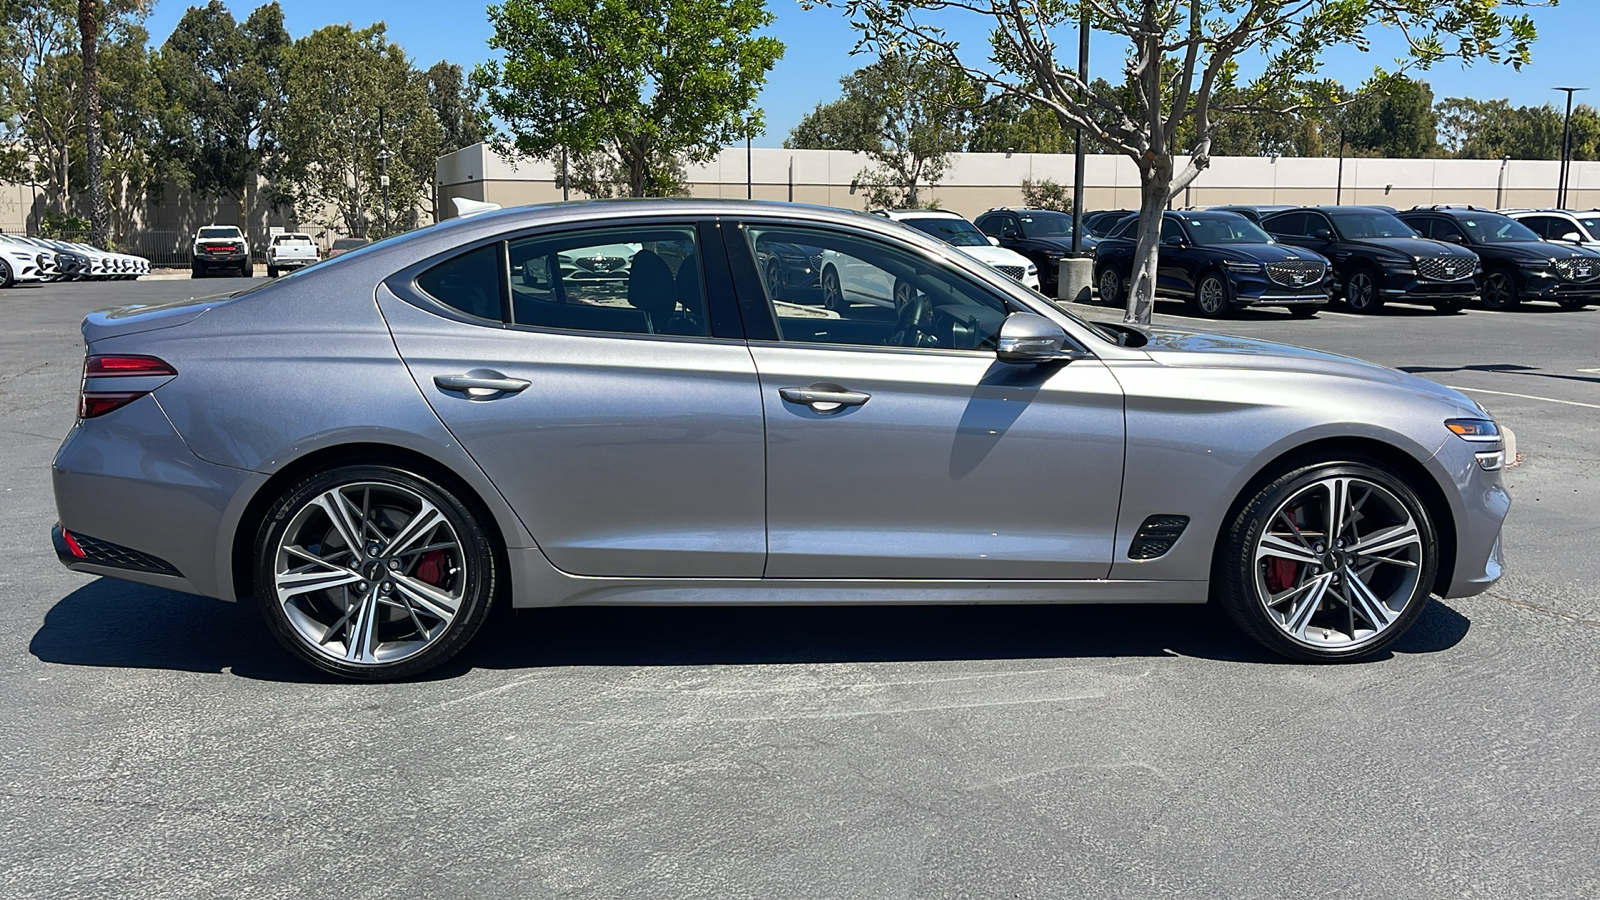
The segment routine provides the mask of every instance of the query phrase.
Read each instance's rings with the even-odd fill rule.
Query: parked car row
[[[191,254],[191,277],[200,278],[219,271],[225,274],[253,277],[255,271],[252,249],[248,238],[238,226],[211,224],[198,229],[193,238]],[[274,278],[315,264],[323,258],[318,244],[311,235],[299,232],[281,232],[273,234],[264,255],[268,277]],[[330,259],[370,243],[369,239],[357,237],[345,237],[334,240],[326,257]]]
[[[1184,300],[1200,315],[1219,318],[1248,305],[1285,305],[1296,315],[1308,316],[1336,298],[1353,312],[1377,313],[1388,303],[1428,304],[1443,312],[1458,312],[1475,300],[1491,310],[1507,310],[1527,301],[1550,301],[1572,311],[1600,301],[1600,246],[1600,214],[1541,210],[1512,211],[1509,215],[1469,206],[1437,205],[1402,211],[1377,206],[1287,207],[1237,206],[1166,212],[1162,221],[1156,295]],[[1102,302],[1121,303],[1131,279],[1138,227],[1138,214],[1128,213],[1097,246],[1095,277]],[[1104,221],[1096,213],[1085,221]]]
[[[83,243],[0,233],[0,289],[17,283],[48,282],[74,280],[117,280],[134,279],[149,272],[150,262],[143,257],[103,250]]]

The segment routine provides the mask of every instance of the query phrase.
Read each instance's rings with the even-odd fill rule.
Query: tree
[[[1380,157],[1412,159],[1430,158],[1440,155],[1437,138],[1438,128],[1431,89],[1426,83],[1402,77],[1387,80],[1381,90],[1371,91],[1355,99],[1341,111],[1349,147],[1358,154]]]
[[[1095,141],[1135,161],[1141,180],[1140,224],[1126,319],[1148,323],[1153,303],[1161,212],[1209,164],[1218,113],[1257,110],[1283,114],[1329,102],[1312,79],[1327,47],[1346,45],[1368,49],[1367,29],[1381,25],[1400,31],[1409,50],[1396,69],[1424,69],[1444,59],[1505,61],[1518,68],[1528,60],[1535,32],[1530,16],[1501,11],[1529,1],[1439,0],[1048,0],[1025,4],[1007,0],[806,0],[844,10],[860,32],[859,46],[881,52],[912,54],[964,70],[977,83],[1056,112],[1065,126],[1081,126]],[[1080,16],[1094,29],[1119,35],[1128,42],[1127,75],[1136,90],[1132,105],[1085,84],[1057,56],[1057,35],[1076,34]],[[991,30],[986,58],[977,58],[948,33],[962,16],[975,17]],[[1237,83],[1240,58],[1248,59],[1261,73],[1244,84]],[[1395,73],[1379,70],[1373,82],[1377,86]],[[1229,108],[1220,104],[1224,92],[1233,96]]]
[[[87,177],[90,188],[91,229],[93,245],[104,247],[109,243],[109,211],[104,187],[103,164],[104,149],[101,132],[101,110],[97,63],[97,42],[100,35],[99,0],[78,0],[78,21],[80,36],[80,56],[82,68],[82,92],[84,108]]]
[[[1457,158],[1492,159],[1559,159],[1564,122],[1564,111],[1552,104],[1514,107],[1505,99],[1481,100],[1470,98],[1448,98],[1436,106],[1444,149]],[[1586,103],[1574,106],[1572,118],[1573,158],[1581,160],[1600,159],[1600,113]]]
[[[438,120],[441,140],[440,155],[482,142],[488,135],[485,112],[482,107],[482,90],[468,81],[460,65],[441,61],[429,69],[425,75],[430,105]]]
[[[282,161],[282,179],[302,218],[364,237],[375,220],[379,234],[393,233],[401,210],[415,210],[432,185],[440,125],[429,103],[426,76],[414,68],[401,47],[387,40],[383,23],[357,30],[347,25],[327,26],[299,39],[287,51],[284,62],[285,106],[278,132]],[[387,195],[390,217],[381,216],[384,187],[380,179],[380,149],[389,152]]]
[[[973,125],[965,147],[968,152],[1001,152],[1065,154],[1075,152],[1073,131],[1062,128],[1059,118],[1053,111],[1037,105],[1025,103],[1005,94],[1000,94],[978,108],[973,114]]]
[[[790,149],[818,149],[862,152],[881,146],[882,140],[878,131],[882,114],[880,98],[847,94],[839,99],[826,104],[819,104],[796,125],[784,142],[784,147]]]
[[[1046,178],[1036,182],[1030,177],[1025,177],[1022,182],[1022,189],[1024,206],[1028,208],[1053,210],[1070,213],[1074,207],[1070,192],[1071,188]]]
[[[499,149],[541,157],[570,153],[590,177],[587,193],[609,193],[607,181],[616,179],[631,196],[663,196],[680,190],[683,162],[707,162],[725,145],[762,130],[763,114],[754,104],[767,75],[784,52],[781,41],[753,33],[773,21],[763,0],[508,0],[487,10],[495,31],[489,43],[505,57],[474,68],[474,82],[485,89],[490,110],[509,126],[513,137],[496,142]]]
[[[160,49],[155,67],[166,98],[161,130],[180,181],[202,196],[229,196],[238,200],[246,224],[251,218],[250,192],[272,149],[271,128],[283,110],[283,57],[291,44],[278,2],[261,5],[240,26],[220,0],[211,0],[206,6],[189,8]]]

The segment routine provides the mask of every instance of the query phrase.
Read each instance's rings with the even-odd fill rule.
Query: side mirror
[[[1576,244],[1582,242],[1582,238],[1580,234],[1576,232],[1568,232],[1560,237],[1559,240]]]
[[[996,354],[998,359],[1008,362],[1029,362],[1068,361],[1079,357],[1077,353],[1064,351],[1068,335],[1061,327],[1043,316],[1033,313],[1020,311],[1009,314],[1000,327]]]
[[[1166,246],[1181,247],[1185,246],[1185,240],[1179,236],[1170,236],[1163,239],[1161,243]]]
[[[988,236],[988,241],[991,246],[1000,246],[1000,241],[998,237],[992,236]]]
[[[1448,234],[1441,239],[1444,241],[1460,245],[1465,244],[1465,239],[1462,235],[1456,234]]]
[[[1328,229],[1318,229],[1311,234],[1313,238],[1324,241],[1331,241],[1335,239],[1333,232]]]

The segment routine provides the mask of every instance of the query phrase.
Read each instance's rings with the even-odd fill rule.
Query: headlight
[[[1416,261],[1411,258],[1380,258],[1380,262],[1383,267],[1400,271],[1411,273],[1416,272]]]
[[[1457,418],[1444,421],[1445,427],[1457,436],[1467,441],[1483,443],[1491,443],[1498,442],[1501,438],[1501,434],[1496,423],[1491,419]]]
[[[1037,267],[1033,265],[1029,265],[1026,269],[1026,275],[1037,275]]]
[[[1242,261],[1229,261],[1225,260],[1224,265],[1227,269],[1234,272],[1251,273],[1259,272],[1263,270],[1262,264],[1254,262]]]
[[[1524,259],[1518,261],[1518,265],[1522,267],[1537,270],[1542,270],[1549,269],[1553,264],[1555,260],[1533,259]]]

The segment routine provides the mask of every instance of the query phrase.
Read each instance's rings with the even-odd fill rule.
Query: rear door
[[[1003,295],[921,251],[874,235],[806,224],[748,222],[727,242],[735,264],[746,272],[737,283],[759,375],[767,423],[768,578],[1027,579],[1101,579],[1109,575],[1122,475],[1124,430],[1122,391],[1103,364],[1091,357],[1062,365],[1017,365],[997,361],[993,340],[1009,308]],[[761,239],[823,247],[911,287],[898,310],[858,302],[837,310],[776,301],[763,294],[750,248]]]
[[[401,354],[430,405],[511,503],[551,563],[569,573],[598,576],[756,577],[765,560],[763,420],[756,370],[739,328],[720,240],[711,226],[681,219],[550,230],[486,243],[428,262],[390,279],[378,298]]]

